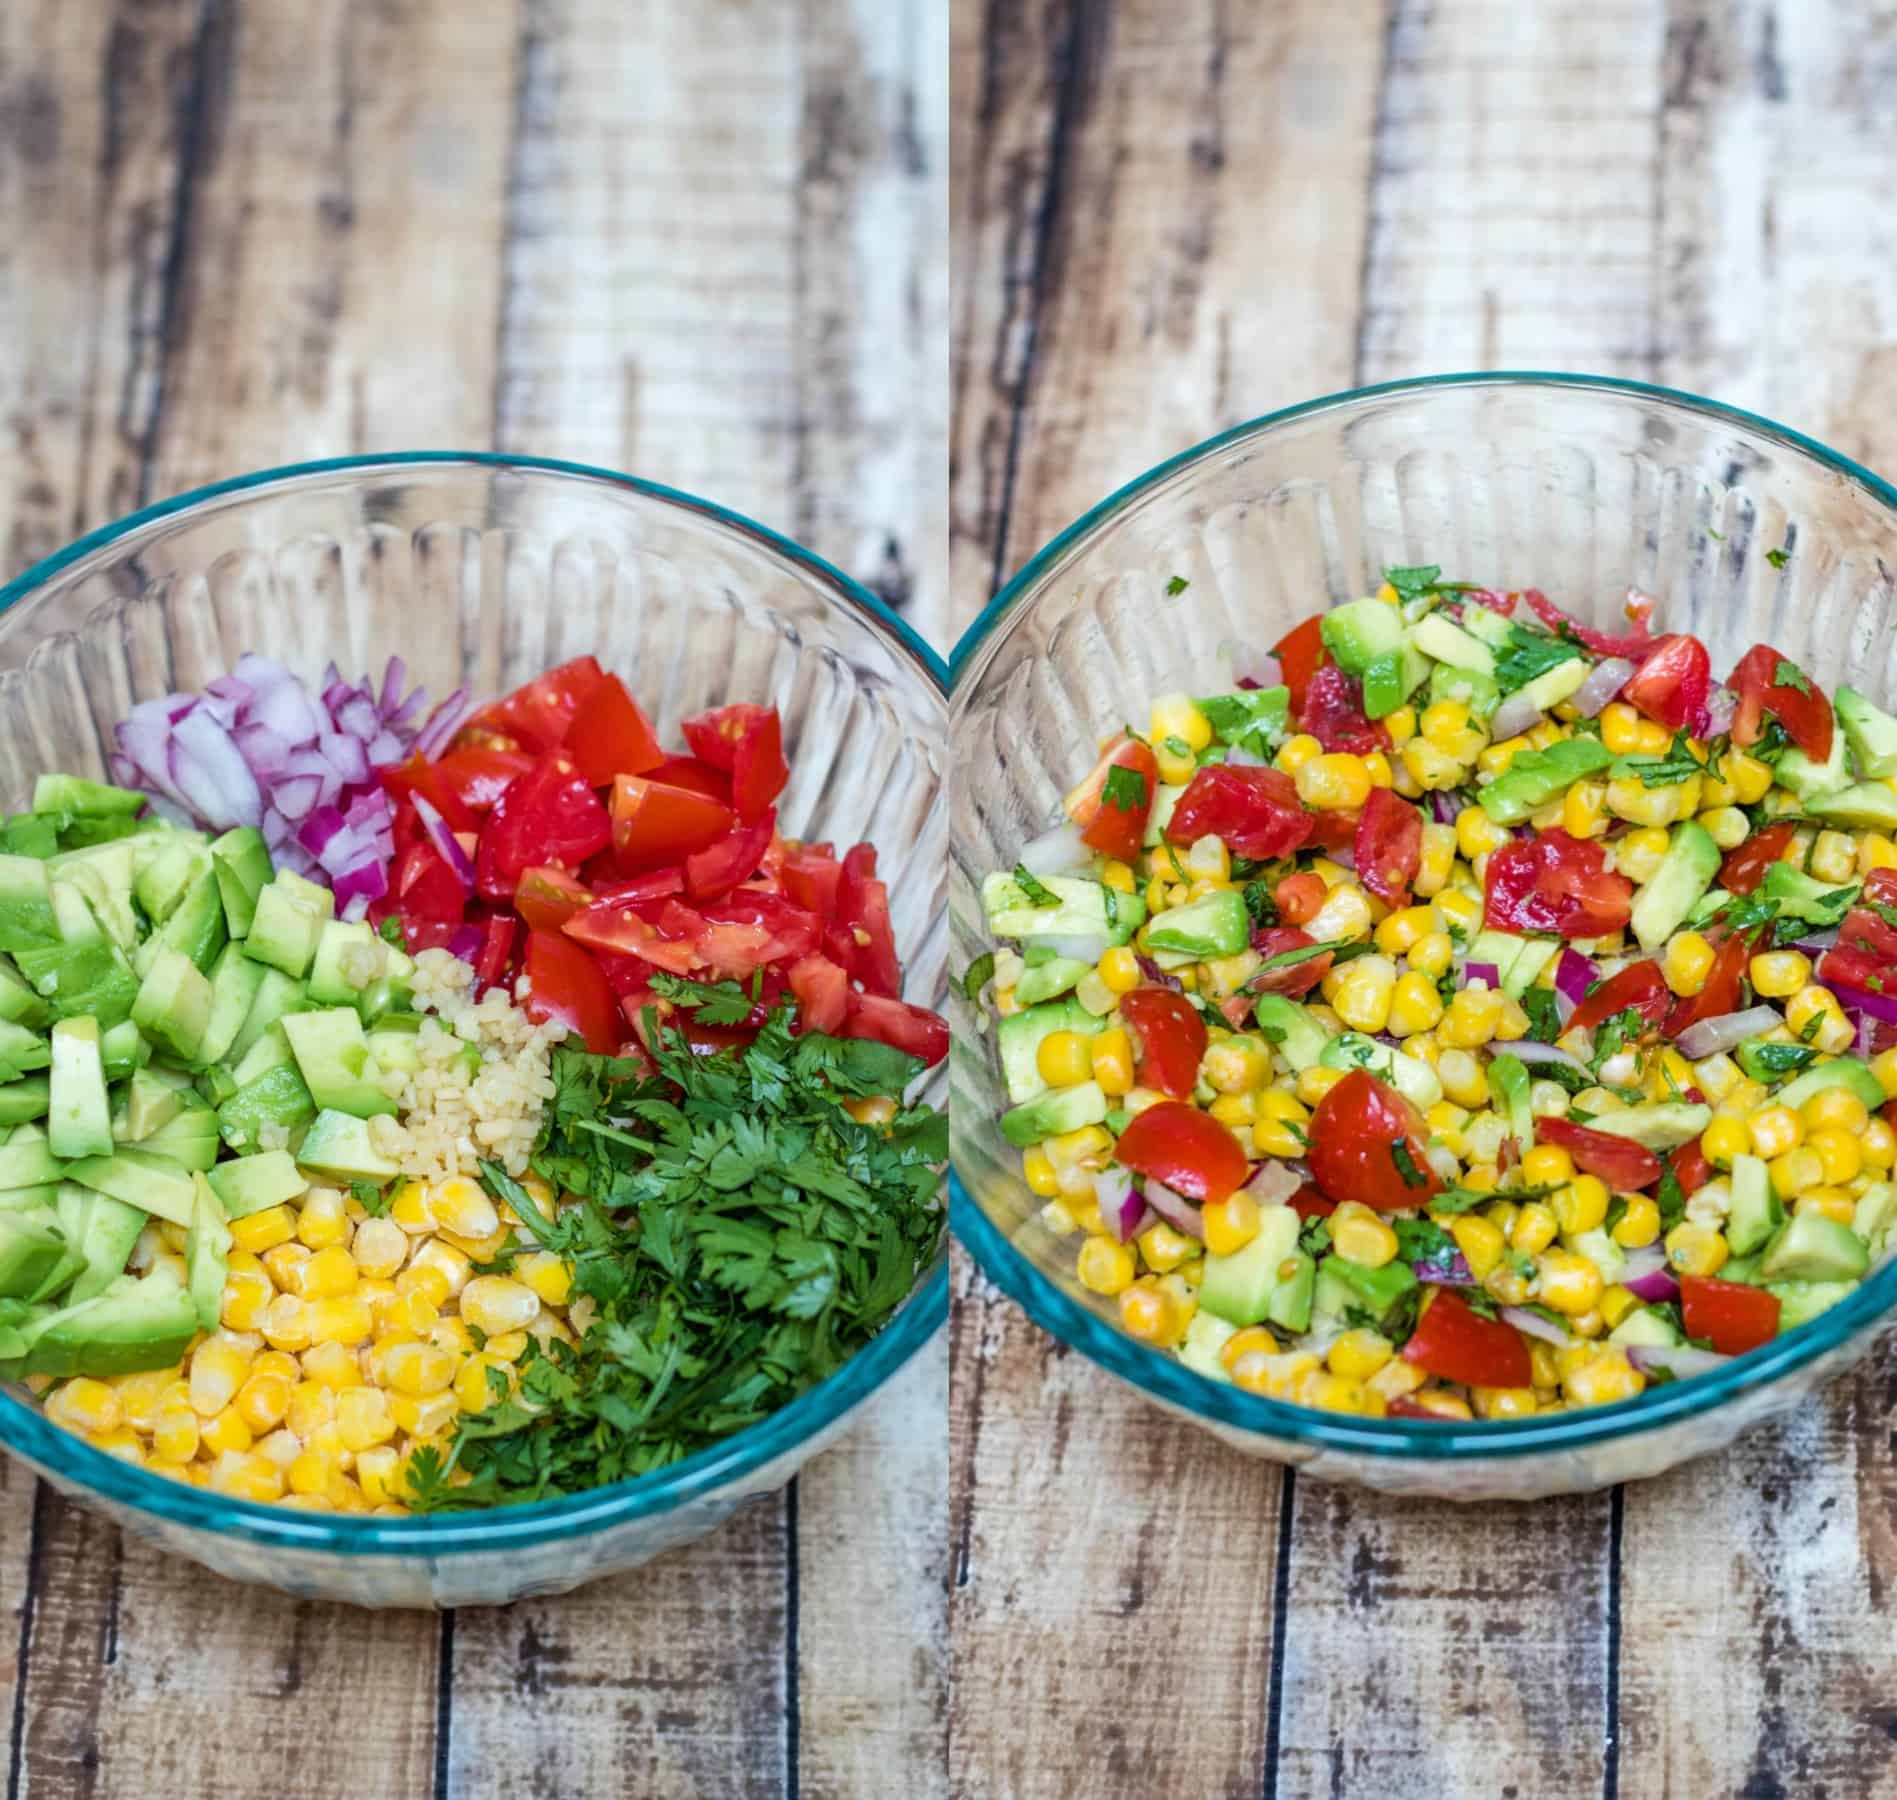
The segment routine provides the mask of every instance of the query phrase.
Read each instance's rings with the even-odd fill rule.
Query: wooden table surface
[[[1272,0],[956,0],[952,40],[954,245],[951,575],[958,623],[1043,541],[1123,480],[1232,422],[1358,382],[1476,367],[1581,369],[1673,384],[1757,409],[1897,473],[1897,13],[1851,0]],[[1613,1493],[1474,1512],[1321,1486],[1228,1452],[1056,1347],[961,1261],[951,1331],[953,1791],[970,1797],[1325,1796],[1843,1800],[1897,1793],[1897,1361],[1878,1354],[1801,1419],[1668,1477]]]
[[[866,579],[940,643],[946,630],[947,220],[945,8],[932,0],[4,0],[0,28],[0,557],[5,575],[142,502],[257,467],[364,450],[493,447],[606,464],[708,495],[788,532]],[[10,1796],[594,1796],[941,1795],[945,1709],[945,1359],[935,1354],[908,1371],[876,1422],[814,1465],[784,1496],[648,1570],[564,1598],[449,1616],[358,1613],[237,1587],[130,1542],[0,1462],[0,1603],[17,1622],[0,1653]]]

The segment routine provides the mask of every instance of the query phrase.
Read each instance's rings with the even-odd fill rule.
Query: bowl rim
[[[42,1412],[0,1391],[0,1442],[90,1496],[177,1525],[239,1539],[259,1546],[321,1554],[438,1558],[512,1553],[666,1514],[743,1479],[832,1425],[902,1370],[947,1322],[949,1273],[944,1252],[890,1323],[835,1373],[760,1421],[707,1449],[650,1473],[552,1500],[409,1518],[323,1513],[231,1498],[176,1482],[120,1461],[49,1421]],[[140,508],[55,550],[0,589],[0,612],[9,611],[75,562],[151,524],[229,496],[277,485],[366,471],[457,465],[577,477],[619,488],[715,520],[809,574],[905,649],[946,700],[950,679],[944,659],[881,599],[831,562],[742,513],[677,488],[595,465],[536,456],[424,449],[330,458],[281,465],[213,482]]]
[[[1251,1394],[1198,1373],[1176,1358],[1137,1342],[1084,1308],[1015,1248],[973,1199],[955,1164],[951,1132],[950,1228],[986,1277],[1052,1336],[1163,1404],[1249,1433],[1276,1438],[1311,1454],[1326,1451],[1404,1462],[1450,1459],[1471,1461],[1579,1451],[1678,1423],[1768,1386],[1884,1324],[1897,1306],[1897,1256],[1870,1274],[1853,1294],[1802,1326],[1716,1371],[1648,1388],[1637,1398],[1539,1419],[1465,1422],[1350,1418]],[[971,666],[1000,623],[1089,535],[1175,473],[1272,427],[1385,396],[1461,388],[1505,387],[1592,390],[1627,398],[1653,400],[1767,435],[1859,483],[1897,514],[1897,487],[1849,457],[1762,415],[1686,392],[1636,380],[1574,372],[1496,370],[1443,373],[1341,390],[1249,419],[1170,457],[1118,488],[1049,540],[1024,563],[959,639],[949,657],[952,695],[963,696]]]

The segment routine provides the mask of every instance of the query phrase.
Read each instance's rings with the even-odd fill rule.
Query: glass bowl
[[[1237,427],[1157,467],[1106,500],[1033,557],[969,631],[952,657],[951,753],[965,773],[952,790],[949,914],[957,970],[986,948],[977,885],[1059,815],[1061,793],[1091,765],[1093,744],[1166,690],[1206,691],[1222,639],[1267,647],[1312,610],[1373,591],[1385,566],[1441,563],[1446,574],[1503,589],[1536,586],[1587,620],[1613,630],[1629,584],[1660,596],[1659,625],[1700,634],[1723,670],[1754,642],[1769,641],[1829,687],[1846,679],[1878,696],[1896,692],[1897,490],[1844,457],[1764,419],[1688,395],[1628,382],[1571,375],[1493,373],[1393,383],[1317,400]],[[1056,1338],[1236,1447],[1327,1479],[1472,1502],[1579,1491],[1659,1473],[1807,1400],[1818,1383],[1870,1351],[1897,1300],[1897,1265],[1887,1263],[1821,1318],[1714,1374],[1654,1389],[1632,1401],[1530,1421],[1461,1424],[1348,1418],[1249,1395],[1131,1340],[1072,1276],[1073,1250],[1046,1234],[996,1121],[1005,1101],[975,1014],[953,995],[951,1224],[987,1276]]]
[[[352,679],[399,654],[436,698],[464,679],[488,695],[587,650],[624,677],[672,742],[683,715],[731,699],[777,702],[793,777],[779,805],[786,833],[876,843],[912,998],[940,1008],[945,991],[945,667],[911,630],[849,577],[784,538],[704,500],[603,470],[523,458],[424,453],[322,462],[246,476],[154,506],[76,542],[0,591],[0,807],[24,807],[38,772],[56,767],[102,778],[112,727],[134,701],[201,685],[256,648],[314,679],[332,657]],[[484,1604],[561,1590],[626,1569],[714,1528],[745,1500],[771,1492],[851,1425],[889,1379],[934,1338],[947,1315],[946,1259],[939,1255],[885,1331],[835,1375],[754,1427],[661,1472],[557,1501],[423,1519],[331,1516],[222,1498],[120,1463],[53,1425],[17,1391],[0,1394],[0,1441],[60,1489],[151,1541],[230,1577],[374,1607]],[[924,1095],[940,1104],[948,1083],[938,1069]]]

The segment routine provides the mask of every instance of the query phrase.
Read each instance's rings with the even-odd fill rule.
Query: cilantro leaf
[[[1796,664],[1787,659],[1781,658],[1775,667],[1773,686],[1788,688],[1805,695],[1811,695],[1812,688],[1809,680]]]
[[[399,950],[406,952],[407,947],[405,931],[400,918],[393,914],[384,919],[378,928],[378,935],[387,943]]]
[[[983,990],[994,975],[996,964],[996,954],[989,950],[971,962],[961,979],[960,985],[965,998],[972,1004],[978,1003]]]
[[[1521,1003],[1530,1020],[1529,1036],[1534,1042],[1553,1043],[1560,1034],[1561,1028],[1556,997],[1552,989],[1529,987],[1523,994]]]
[[[1384,579],[1396,592],[1400,602],[1416,601],[1431,596],[1439,590],[1442,572],[1439,564],[1385,568]]]
[[[739,1025],[749,1019],[756,1007],[755,997],[736,982],[702,983],[659,971],[650,977],[649,984],[653,992],[691,1011],[700,1023],[707,1025]]]
[[[380,1184],[365,1180],[352,1180],[348,1183],[351,1197],[373,1217],[383,1217],[387,1215],[391,1198],[391,1190]]]
[[[1391,1147],[1393,1160],[1405,1185],[1412,1188],[1426,1186],[1428,1178],[1419,1167],[1407,1143],[1400,1137],[1393,1140]]]
[[[1190,585],[1189,580],[1177,574],[1173,574],[1166,584],[1165,592],[1170,597],[1176,597],[1186,591]]]
[[[1648,789],[1678,784],[1704,773],[1704,765],[1691,753],[1685,732],[1676,732],[1670,750],[1663,757],[1619,756],[1612,763],[1610,773],[1617,779],[1637,778]]]
[[[1565,640],[1512,621],[1507,644],[1496,656],[1494,673],[1500,691],[1504,694],[1515,692],[1550,669],[1577,658],[1578,652],[1575,645]]]
[[[1775,569],[1783,569],[1789,560],[1791,554],[1784,546],[1769,550],[1765,553],[1766,559]]]
[[[1268,757],[1285,741],[1289,727],[1289,688],[1281,686],[1199,697],[1196,702],[1220,741]]]
[[[1243,888],[1243,899],[1249,919],[1255,929],[1269,928],[1278,924],[1281,915],[1275,900],[1273,884],[1263,880],[1251,880]]]
[[[1147,778],[1140,770],[1115,763],[1107,771],[1102,792],[1103,803],[1121,811],[1137,811],[1148,806],[1149,792]]]
[[[1040,881],[1022,864],[1017,864],[1012,873],[1012,878],[1031,908],[1049,908],[1060,905],[1059,896]]]

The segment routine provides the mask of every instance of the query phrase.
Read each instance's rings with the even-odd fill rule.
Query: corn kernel
[[[1477,986],[1460,988],[1449,1003],[1436,1033],[1445,1046],[1466,1050],[1480,1047],[1492,1041],[1501,1017],[1503,996],[1497,991]],[[1462,1104],[1478,1104],[1478,1101],[1462,1101],[1456,1096]]]
[[[392,1277],[400,1270],[409,1252],[408,1236],[393,1220],[385,1217],[366,1219],[356,1227],[350,1245],[350,1251],[360,1275],[372,1278]]]
[[[1055,1031],[1042,1038],[1036,1053],[1036,1067],[1042,1079],[1054,1087],[1072,1086],[1091,1078],[1091,1056],[1087,1037],[1072,1031]]]
[[[310,1304],[292,1292],[276,1295],[266,1309],[260,1324],[262,1334],[273,1349],[289,1352],[301,1351],[311,1343]]]
[[[1773,1190],[1782,1198],[1788,1199],[1810,1187],[1821,1185],[1824,1180],[1824,1162],[1818,1151],[1807,1146],[1800,1146],[1784,1152],[1769,1161],[1768,1170]]]
[[[254,1445],[254,1433],[234,1404],[206,1420],[199,1430],[202,1447],[216,1456],[228,1452],[247,1453]]]
[[[1391,1262],[1397,1254],[1398,1242],[1394,1230],[1371,1210],[1355,1202],[1345,1202],[1330,1217],[1331,1243],[1338,1255],[1360,1267],[1378,1269]]]
[[[1135,952],[1123,945],[1108,950],[1101,958],[1097,967],[1097,973],[1108,988],[1116,995],[1132,991],[1139,985],[1142,977]]]
[[[504,1276],[482,1276],[468,1281],[460,1296],[460,1316],[467,1325],[489,1335],[527,1327],[540,1312],[540,1300],[534,1290],[523,1283]]]
[[[297,1237],[308,1249],[317,1250],[346,1242],[350,1233],[344,1193],[333,1187],[312,1187],[305,1192],[299,1204],[297,1215]]]
[[[1856,1036],[1855,1029],[1828,988],[1811,984],[1792,997],[1786,1005],[1786,1026],[1800,1041],[1810,1043],[1821,1051],[1836,1054],[1854,1047]]]
[[[1870,1120],[1860,1135],[1860,1148],[1867,1170],[1886,1175],[1897,1161],[1897,1133],[1884,1118],[1878,1117]]]
[[[429,1195],[429,1209],[438,1228],[471,1238],[486,1238],[499,1228],[500,1220],[493,1202],[477,1182],[465,1176],[456,1176],[435,1184]]]
[[[122,1419],[120,1398],[113,1388],[100,1380],[82,1376],[66,1381],[47,1395],[44,1405],[47,1415],[67,1430],[103,1434],[118,1429]]]
[[[1795,1147],[1802,1140],[1803,1128],[1797,1114],[1781,1103],[1754,1112],[1746,1123],[1753,1154],[1769,1160]]]
[[[1476,1415],[1486,1419],[1512,1419],[1532,1416],[1537,1410],[1537,1399],[1532,1389],[1510,1389],[1478,1387],[1471,1390],[1471,1398]]]
[[[1852,880],[1856,876],[1857,846],[1854,837],[1849,833],[1832,830],[1819,830],[1807,860],[1807,872],[1821,881],[1838,884]]]
[[[1324,753],[1323,745],[1317,738],[1308,734],[1299,733],[1290,737],[1280,749],[1275,759],[1278,768],[1294,776],[1305,764]]]
[[[1103,864],[1100,873],[1100,879],[1103,885],[1117,892],[1130,894],[1135,891],[1136,883],[1134,872],[1127,864],[1116,859],[1110,859]]]
[[[346,1248],[338,1243],[316,1251],[294,1270],[294,1292],[306,1300],[330,1299],[354,1293],[358,1283],[358,1271],[354,1259]]]
[[[1540,1254],[1538,1261],[1538,1297],[1543,1303],[1565,1314],[1579,1315],[1594,1307],[1602,1295],[1604,1284],[1599,1268],[1584,1254],[1551,1247]]]
[[[1661,967],[1669,988],[1675,995],[1686,996],[1695,995],[1703,989],[1717,954],[1704,935],[1697,931],[1687,930],[1678,933],[1667,943]]]
[[[1604,1223],[1609,1204],[1609,1194],[1605,1183],[1590,1173],[1576,1177],[1551,1197],[1550,1205],[1562,1234],[1570,1238],[1594,1230]]]
[[[1372,925],[1372,917],[1369,901],[1361,889],[1352,881],[1342,881],[1332,887],[1315,914],[1302,927],[1313,939],[1328,943],[1352,941],[1368,936]]]
[[[200,1345],[192,1356],[188,1377],[190,1406],[202,1418],[213,1418],[229,1406],[249,1371],[251,1356],[225,1340],[212,1338]]]
[[[235,1248],[259,1255],[281,1244],[289,1242],[295,1237],[296,1221],[287,1205],[276,1205],[230,1222],[229,1228]]]
[[[1147,1282],[1137,1282],[1121,1291],[1118,1297],[1118,1311],[1122,1328],[1137,1341],[1163,1346],[1176,1342],[1182,1328],[1177,1307],[1167,1293]]]
[[[565,1306],[570,1296],[573,1279],[573,1266],[564,1258],[552,1252],[539,1251],[523,1259],[518,1265],[519,1278],[548,1306]]]
[[[259,1455],[231,1450],[219,1455],[211,1470],[210,1484],[213,1489],[231,1497],[265,1503],[281,1499],[284,1490],[283,1473],[267,1458]]]
[[[1436,1061],[1436,1071],[1446,1097],[1458,1105],[1473,1109],[1484,1106],[1490,1095],[1487,1073],[1477,1059],[1461,1048],[1445,1048]],[[1443,1037],[1449,1027],[1450,1021],[1447,1017],[1437,1036]]]
[[[388,1387],[399,1393],[415,1397],[425,1397],[447,1391],[456,1371],[456,1360],[450,1353],[432,1344],[416,1343],[398,1343],[390,1346],[382,1358],[382,1377]]]
[[[1527,1150],[1522,1159],[1522,1178],[1527,1185],[1536,1187],[1561,1185],[1573,1179],[1575,1172],[1571,1157],[1565,1149],[1555,1145],[1538,1144]]]
[[[1730,1248],[1722,1234],[1716,1230],[1689,1222],[1682,1222],[1666,1234],[1665,1245],[1668,1261],[1675,1273],[1708,1276],[1715,1275],[1730,1257]]]
[[[1505,1246],[1502,1229],[1490,1220],[1473,1213],[1465,1213],[1452,1219],[1449,1226],[1450,1233],[1478,1282],[1484,1281],[1502,1260]]]
[[[370,1306],[356,1295],[322,1299],[307,1303],[308,1329],[312,1342],[331,1341],[347,1346],[357,1345],[372,1337],[374,1323]]]
[[[1729,805],[1711,806],[1699,815],[1698,822],[1721,850],[1731,850],[1744,843],[1750,832],[1750,824],[1746,814],[1738,808]],[[1707,784],[1702,784],[1701,798],[1704,803],[1707,798]]]
[[[357,1453],[385,1443],[395,1435],[396,1425],[389,1411],[388,1397],[381,1389],[368,1386],[345,1388],[338,1397],[337,1423],[343,1444],[350,1450]]]
[[[1130,1249],[1105,1236],[1090,1236],[1081,1247],[1076,1266],[1077,1279],[1090,1290],[1111,1297],[1117,1295],[1131,1285],[1135,1274],[1135,1259]]]
[[[1820,1090],[1807,1101],[1800,1110],[1801,1123],[1812,1133],[1827,1129],[1842,1131],[1855,1137],[1861,1134],[1870,1122],[1870,1116],[1862,1101],[1850,1090],[1840,1086]]]
[[[1668,832],[1655,826],[1628,833],[1613,846],[1613,864],[1616,870],[1638,884],[1644,884],[1656,872],[1665,856],[1669,841]]]
[[[254,1432],[263,1433],[272,1430],[286,1418],[294,1382],[276,1371],[257,1371],[253,1365],[253,1371],[240,1388],[234,1403],[237,1412]]]
[[[306,1379],[332,1390],[339,1390],[352,1384],[359,1379],[359,1364],[353,1349],[339,1342],[326,1340],[312,1343],[299,1357],[300,1368]]]
[[[1201,1252],[1202,1245],[1162,1220],[1151,1227],[1139,1237],[1138,1243],[1142,1259],[1148,1268],[1163,1273],[1177,1269]]]
[[[1027,1148],[1022,1154],[1022,1170],[1024,1180],[1032,1192],[1041,1198],[1053,1198],[1061,1192],[1058,1176],[1045,1150],[1039,1144]],[[398,1278],[398,1289],[402,1286]]]
[[[188,1406],[166,1406],[160,1410],[154,1422],[152,1433],[152,1447],[155,1455],[179,1463],[189,1462],[196,1456],[202,1436],[198,1414]]]
[[[260,1266],[227,1272],[221,1299],[220,1320],[225,1326],[235,1330],[246,1331],[258,1328],[269,1305],[276,1295],[276,1290],[267,1273]]]
[[[1353,1381],[1367,1382],[1392,1360],[1394,1347],[1390,1340],[1371,1330],[1357,1328],[1345,1332],[1331,1344],[1327,1358],[1330,1370],[1337,1375]]]
[[[1824,1184],[1841,1187],[1856,1177],[1862,1170],[1863,1158],[1857,1137],[1843,1129],[1833,1126],[1824,1126],[1811,1132],[1806,1141],[1806,1147],[1818,1154],[1822,1163]]]
[[[1314,1064],[1298,1074],[1296,1083],[1297,1097],[1309,1106],[1316,1106],[1335,1085],[1344,1078],[1346,1072]]]
[[[1388,956],[1373,954],[1359,958],[1345,966],[1330,1002],[1340,1017],[1353,1029],[1372,1034],[1383,1032],[1389,1020],[1396,978],[1395,965]]]
[[[1462,855],[1471,860],[1480,855],[1492,852],[1510,841],[1510,834],[1507,828],[1495,822],[1480,805],[1471,805],[1461,809],[1455,823],[1457,846]]]
[[[1129,1035],[1123,1028],[1113,1027],[1096,1034],[1090,1040],[1090,1067],[1092,1077],[1109,1097],[1118,1097],[1130,1092],[1133,1085],[1133,1058]]]
[[[405,1276],[421,1270],[433,1270],[443,1278],[444,1285],[440,1294],[435,1297],[437,1306],[461,1292],[470,1275],[470,1259],[462,1252],[436,1238],[422,1244],[415,1250]],[[1060,1140],[1051,1140],[1049,1148],[1052,1156],[1052,1144]]]
[[[1627,1195],[1625,1211],[1611,1233],[1614,1242],[1626,1248],[1641,1248],[1653,1243],[1659,1235],[1661,1219],[1657,1204],[1652,1198],[1643,1194]]]

